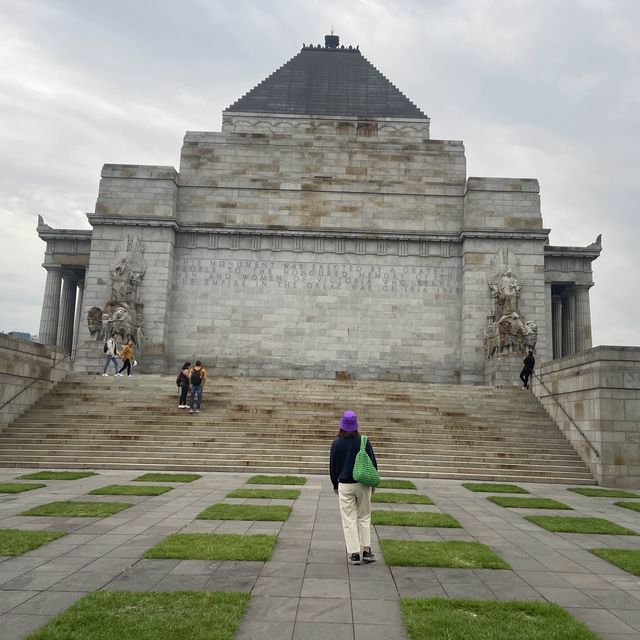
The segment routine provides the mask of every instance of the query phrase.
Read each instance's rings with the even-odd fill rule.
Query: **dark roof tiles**
[[[228,108],[228,112],[262,113],[331,116],[410,118],[423,119],[428,118],[356,49],[315,49],[304,47],[299,53]]]

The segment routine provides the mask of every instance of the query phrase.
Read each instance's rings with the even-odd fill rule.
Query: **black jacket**
[[[356,483],[352,474],[356,456],[360,448],[361,439],[358,433],[351,435],[346,435],[335,438],[332,444],[330,454],[330,476],[334,489],[338,489],[338,483]],[[366,451],[376,468],[377,468],[377,462],[369,439],[367,437]]]
[[[527,355],[524,359],[523,362],[524,366],[524,370],[529,371],[533,371],[533,370],[535,366],[535,358],[532,356]]]

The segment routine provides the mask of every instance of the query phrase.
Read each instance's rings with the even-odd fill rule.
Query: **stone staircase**
[[[338,420],[344,409],[357,411],[362,431],[371,437],[383,476],[473,479],[494,481],[555,482],[594,484],[593,478],[574,450],[532,395],[517,388],[411,384],[396,382],[211,378],[207,383],[200,415],[177,408],[177,390],[173,376],[139,375],[117,378],[72,374],[0,435],[0,467],[91,468],[198,471],[203,470],[327,474],[329,446],[338,429]]]

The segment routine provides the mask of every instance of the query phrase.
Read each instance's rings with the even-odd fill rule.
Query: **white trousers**
[[[363,547],[370,547],[370,535],[371,513],[370,500],[372,491],[370,486],[359,483],[340,483],[338,487],[339,493],[339,503],[347,554],[360,553]]]

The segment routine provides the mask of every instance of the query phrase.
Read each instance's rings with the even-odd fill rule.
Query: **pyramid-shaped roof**
[[[338,36],[327,36],[325,40],[330,46],[304,46],[299,53],[229,107],[227,112],[355,117],[379,117],[425,119],[426,115],[419,109],[362,55],[358,48],[337,46]]]

